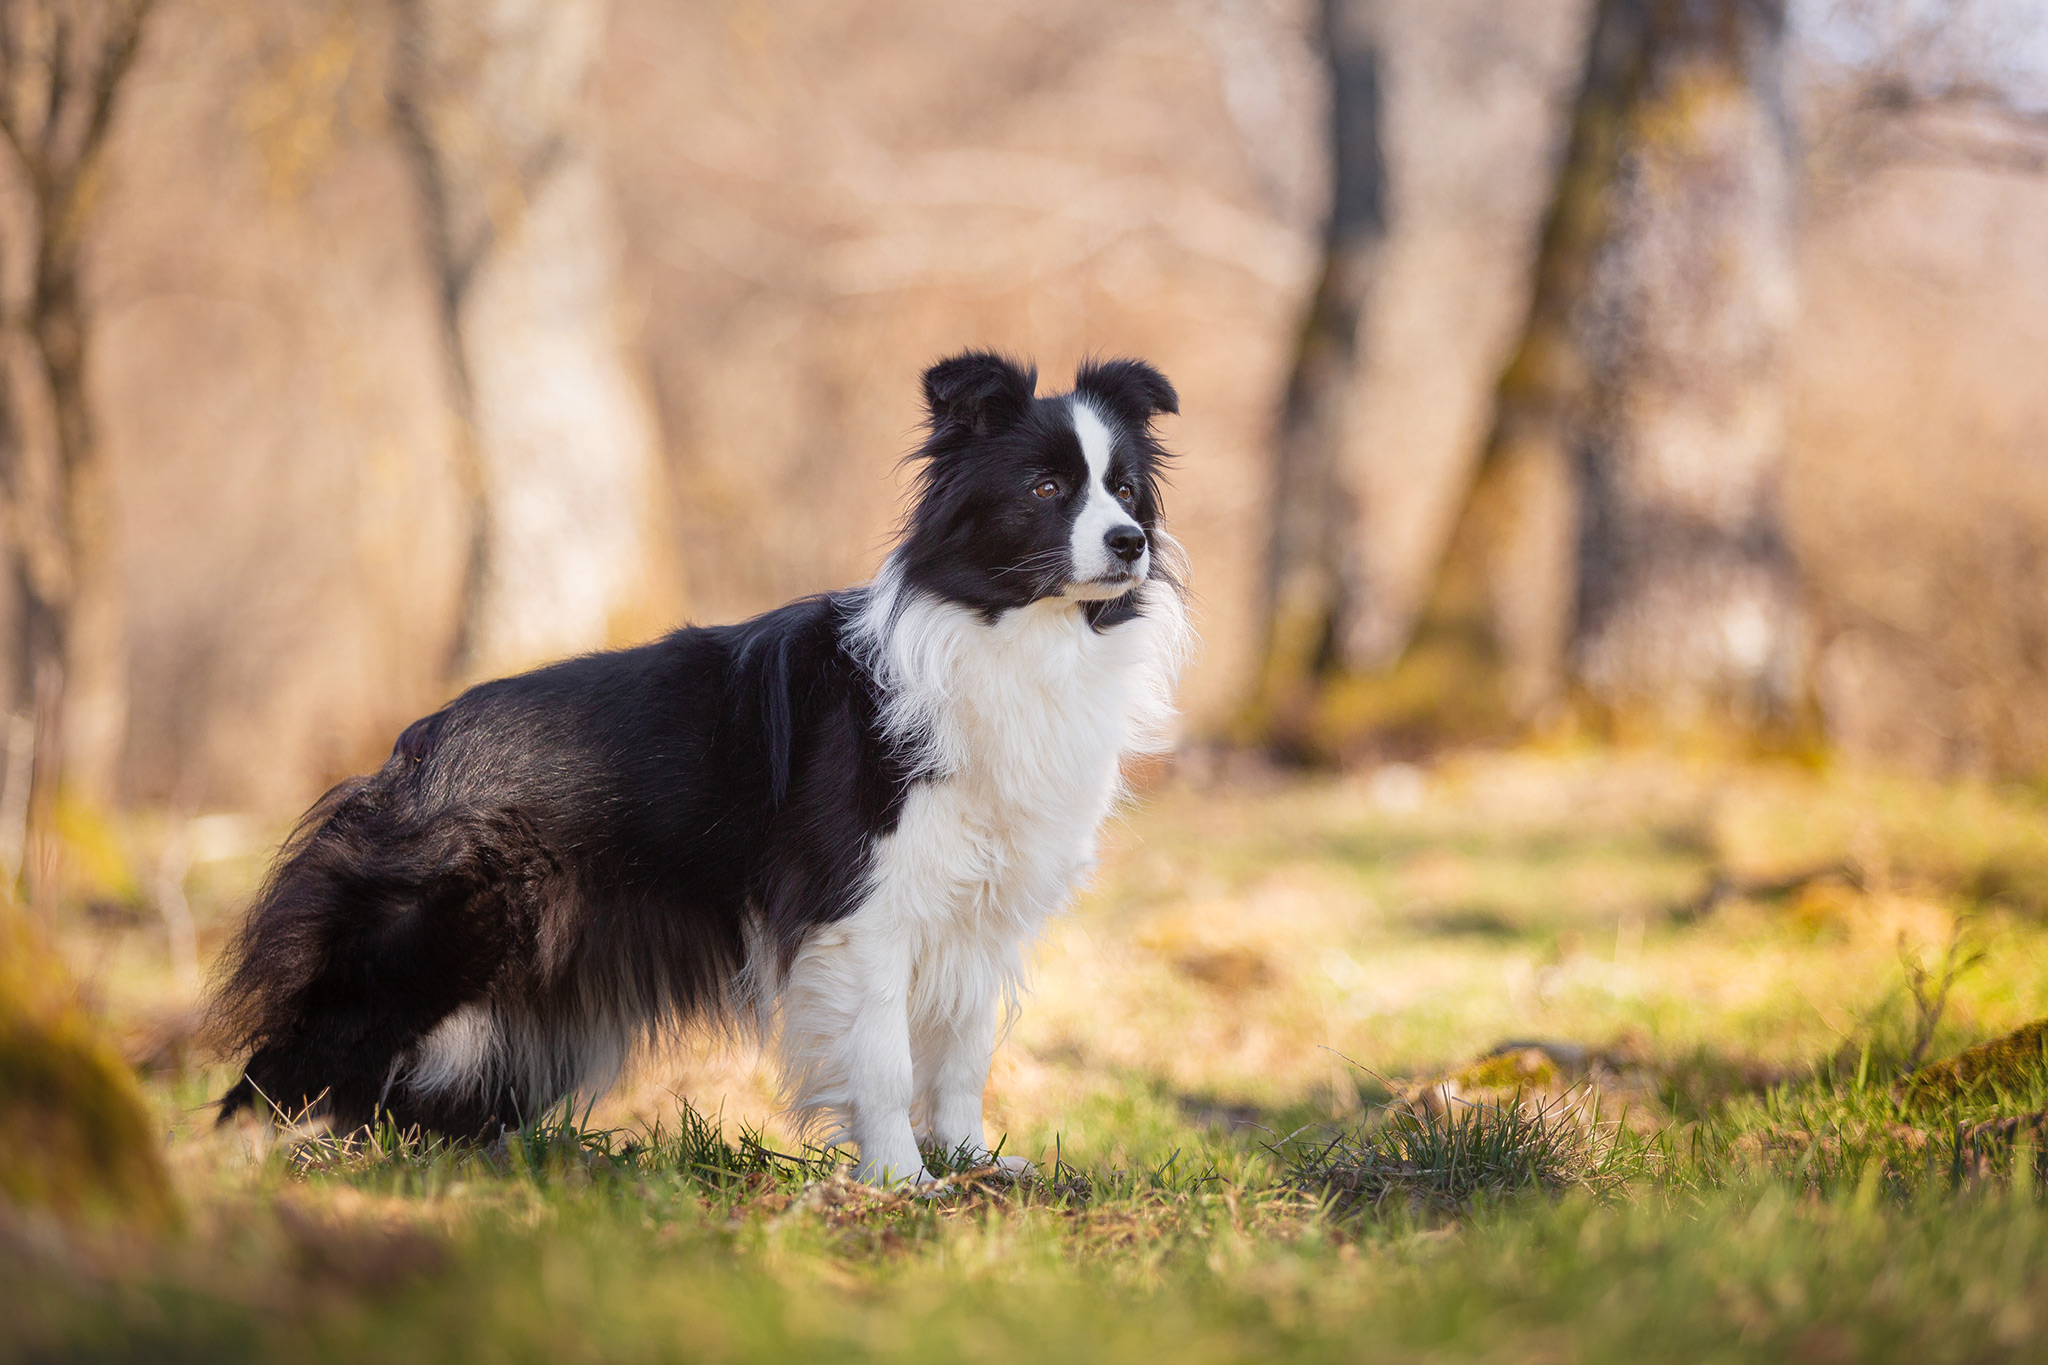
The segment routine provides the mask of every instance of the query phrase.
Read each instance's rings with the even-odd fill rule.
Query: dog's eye
[[[1119,484],[1114,495],[1121,501],[1127,504],[1132,502],[1135,497],[1135,491],[1131,483],[1125,482]]]
[[[1059,496],[1061,487],[1057,480],[1047,479],[1034,486],[1033,495],[1040,499],[1049,499]]]

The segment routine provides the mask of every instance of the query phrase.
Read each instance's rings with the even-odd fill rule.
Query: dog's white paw
[[[1035,1164],[1024,1157],[1012,1155],[992,1157],[991,1164],[996,1170],[1012,1179],[1024,1179],[1036,1175]]]
[[[855,1171],[855,1178],[878,1189],[910,1194],[920,1197],[931,1197],[946,1188],[944,1179],[931,1173],[929,1169],[921,1164],[913,1168],[911,1174],[897,1174],[898,1168],[891,1166],[877,1168],[864,1165]]]

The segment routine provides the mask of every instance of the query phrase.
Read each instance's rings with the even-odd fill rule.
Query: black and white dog
[[[1037,398],[1033,369],[973,351],[934,365],[922,378],[930,415],[916,499],[901,538],[871,585],[794,603],[736,626],[684,629],[645,647],[587,656],[474,688],[404,732],[382,770],[329,791],[286,846],[229,956],[214,1008],[222,1037],[249,1061],[222,1114],[257,1106],[350,1131],[379,1120],[474,1135],[535,1118],[564,1096],[602,1092],[638,1044],[695,1020],[757,1027],[778,1054],[791,1113],[812,1132],[857,1144],[864,1179],[928,1181],[919,1143],[986,1153],[982,1101],[999,1018],[1018,987],[1023,946],[1087,872],[1126,757],[1160,747],[1172,718],[1172,690],[1190,638],[1173,543],[1159,524],[1162,450],[1150,430],[1156,414],[1178,412],[1174,388],[1152,367],[1130,360],[1085,364],[1071,394]]]

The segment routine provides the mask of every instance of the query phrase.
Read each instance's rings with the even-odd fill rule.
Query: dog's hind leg
[[[564,989],[566,982],[537,1000],[531,982],[513,978],[481,1000],[462,1005],[438,1022],[400,1062],[399,1074],[383,1105],[402,1129],[413,1124],[444,1133],[481,1135],[538,1121],[562,1101],[593,1101],[610,1088],[649,1028],[643,1020],[613,1001],[593,1001],[589,990]]]
[[[472,826],[459,847],[442,846],[425,875],[402,875],[408,867],[386,847],[375,848],[376,863],[322,830],[284,866],[253,914],[225,992],[230,1010],[240,1006],[254,1047],[241,1082],[223,1099],[223,1118],[242,1106],[269,1106],[281,1117],[323,1119],[336,1131],[352,1131],[374,1122],[417,1044],[454,1011],[482,997],[511,958],[531,954],[530,884],[500,852],[504,841],[486,842]]]
[[[498,897],[478,895],[474,887],[435,888],[404,908],[386,907],[381,924],[333,943],[322,971],[308,984],[291,1027],[260,1046],[249,1060],[243,1083],[291,1117],[308,1110],[338,1131],[351,1131],[373,1123],[416,1044],[453,1012],[479,997],[509,952]]]

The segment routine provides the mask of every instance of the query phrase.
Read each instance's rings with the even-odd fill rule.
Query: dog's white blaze
[[[1163,748],[1171,740],[1173,685],[1187,652],[1190,632],[1181,598],[1164,583],[1142,585],[1143,613],[1129,622],[1097,633],[1074,602],[1050,598],[986,622],[974,611],[904,590],[893,562],[878,579],[850,635],[885,690],[884,732],[925,759],[927,776],[908,793],[897,828],[876,845],[867,896],[852,915],[811,935],[780,985],[778,1045],[793,1114],[859,1146],[864,1179],[927,1179],[917,1140],[986,1152],[981,1105],[998,1023],[1020,989],[1023,945],[1066,900],[1094,863],[1097,831],[1119,793],[1122,758]]]
[[[1108,481],[1113,449],[1113,434],[1103,418],[1082,398],[1069,399],[1070,416],[1088,469],[1086,497],[1071,531],[1070,556],[1072,565],[1070,599],[1119,597],[1129,586],[1122,576],[1133,571],[1140,579],[1149,571],[1150,549],[1145,550],[1136,564],[1128,566],[1107,547],[1106,535],[1120,527],[1139,525],[1114,495]]]

